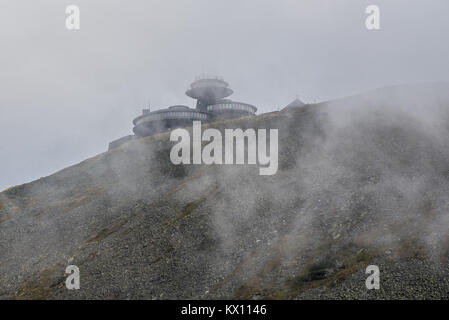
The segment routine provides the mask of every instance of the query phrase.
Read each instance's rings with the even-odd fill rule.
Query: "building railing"
[[[209,114],[198,112],[175,111],[169,111],[167,112],[159,112],[161,113],[148,114],[139,119],[136,124],[137,125],[144,122],[153,121],[163,120],[176,119],[203,120],[203,121],[208,120]]]
[[[232,102],[234,103],[223,103],[211,105],[207,107],[207,111],[211,112],[218,111],[244,111],[250,113],[255,113],[257,110],[257,108],[253,106],[246,104]]]

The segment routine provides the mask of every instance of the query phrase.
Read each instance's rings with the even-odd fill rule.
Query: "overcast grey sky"
[[[334,99],[386,85],[449,80],[449,1],[445,0],[219,0],[83,0],[0,0],[0,190],[45,176],[106,150],[110,141],[132,132],[132,121],[150,101],[154,109],[176,104],[194,105],[194,101],[183,94],[194,77],[202,73],[220,74],[229,82],[235,93],[231,98],[255,104],[261,113],[277,109],[289,103],[297,95],[306,102]],[[365,27],[365,8],[370,4],[379,5],[381,12],[381,31],[368,31]],[[70,4],[78,5],[81,12],[81,30],[71,32],[65,28],[65,7]]]

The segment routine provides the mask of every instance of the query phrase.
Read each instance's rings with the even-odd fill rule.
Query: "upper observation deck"
[[[229,84],[220,77],[206,77],[202,78],[200,77],[195,80],[190,86],[188,90],[186,91],[186,95],[192,98],[199,100],[210,101],[214,101],[222,99],[232,95],[233,91],[229,86]]]

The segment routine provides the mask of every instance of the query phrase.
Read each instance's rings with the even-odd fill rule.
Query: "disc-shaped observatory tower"
[[[256,113],[257,109],[255,106],[245,103],[233,101],[226,98],[233,94],[233,90],[230,88],[228,83],[219,77],[204,77],[202,78],[197,78],[190,86],[186,93],[186,95],[197,100],[196,109],[201,112],[207,112],[210,116],[210,120],[221,118],[234,118],[253,115]]]
[[[213,78],[211,77],[207,78],[198,78],[191,84],[189,89],[186,91],[186,95],[197,100],[196,108],[202,111],[207,111],[207,106],[212,105],[229,96],[234,92],[229,86],[229,84],[222,79],[218,77]]]
[[[143,109],[141,114],[133,120],[134,127],[133,129],[134,135],[125,136],[110,143],[109,149],[113,149],[130,140],[169,131],[173,129],[192,126],[193,121],[210,122],[219,119],[225,119],[236,118],[255,115],[257,108],[252,105],[227,99],[233,92],[228,83],[221,78],[217,77],[203,77],[195,79],[186,92],[186,95],[197,100],[196,108],[192,108],[182,105],[177,105],[152,111],[148,109]]]

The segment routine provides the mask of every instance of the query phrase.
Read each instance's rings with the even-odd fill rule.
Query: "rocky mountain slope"
[[[170,147],[169,134],[163,134],[134,141],[34,182],[10,188],[0,194],[0,297],[4,299],[206,299],[318,299],[449,298],[448,236],[449,222],[449,85],[444,83],[385,88],[350,98],[247,118],[210,124],[214,128],[279,128],[279,170],[274,176],[259,176],[257,165],[172,165],[169,157]],[[65,289],[65,268],[69,265],[79,266],[81,287],[78,291]],[[365,268],[371,264],[380,266],[381,290],[367,290]]]

